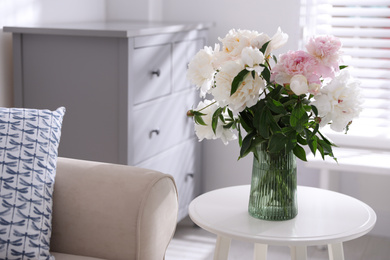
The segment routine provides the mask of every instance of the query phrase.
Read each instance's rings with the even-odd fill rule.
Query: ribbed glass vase
[[[266,144],[261,144],[257,146],[258,158],[254,157],[253,162],[251,186],[248,210],[250,215],[259,219],[280,221],[281,220],[288,220],[293,218],[298,214],[297,195],[297,179],[296,158],[292,151],[287,153],[283,151],[277,154],[271,154],[266,152]]]

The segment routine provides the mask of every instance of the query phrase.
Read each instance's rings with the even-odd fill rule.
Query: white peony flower
[[[200,142],[204,139],[215,139],[220,138],[226,146],[230,140],[234,140],[237,138],[231,129],[225,129],[220,121],[219,121],[216,129],[216,133],[213,132],[212,127],[212,117],[215,111],[219,108],[218,103],[211,104],[216,101],[213,100],[204,100],[199,103],[196,109],[198,111],[204,109],[200,113],[207,114],[202,117],[207,126],[195,124],[195,132]]]
[[[212,65],[213,57],[213,51],[210,47],[206,47],[198,52],[190,62],[188,66],[187,74],[187,78],[191,83],[196,85],[199,90],[200,88],[200,94],[203,98],[209,91],[211,89],[213,78],[215,71]]]
[[[261,33],[256,37],[251,40],[251,46],[258,49],[261,49],[263,45],[267,42],[271,40],[271,39],[267,34]]]
[[[272,36],[271,40],[268,46],[267,47],[265,54],[266,57],[275,50],[278,49],[287,43],[288,39],[288,35],[287,34],[282,32],[280,26],[274,36]]]
[[[317,108],[319,115],[321,118],[320,126],[322,127],[329,123],[331,121],[331,117],[330,114],[332,110],[332,105],[330,101],[329,102],[329,97],[325,94],[320,94],[315,96],[315,101],[311,102],[311,105],[313,105]]]
[[[311,83],[310,85],[309,83],[308,89],[309,93],[313,95],[318,95],[320,92],[321,88],[321,84],[315,83]]]
[[[296,95],[300,95],[308,93],[309,88],[307,80],[305,76],[298,74],[299,75],[294,75],[291,79],[290,84],[290,88]]]
[[[233,60],[233,58],[227,52],[223,51],[219,51],[220,45],[218,44],[216,44],[216,50],[214,51],[213,62],[212,60],[212,65],[216,71],[217,70],[224,64],[224,63],[228,61]],[[217,50],[218,47],[218,52]]]
[[[258,100],[260,93],[265,87],[264,81],[256,74],[254,79],[250,72],[244,80],[233,95],[230,95],[231,91],[231,85],[233,80],[237,75],[241,71],[246,67],[239,62],[233,61],[228,61],[221,67],[220,71],[216,74],[215,79],[216,87],[211,90],[212,94],[222,107],[228,105],[231,110],[235,112],[239,112],[243,111],[246,107],[250,107],[256,104]]]
[[[263,70],[265,68],[258,65],[263,64],[264,60],[264,55],[259,50],[252,47],[247,47],[242,50],[241,57],[241,59],[244,64],[248,66],[246,70],[251,71],[255,70],[259,75]]]
[[[360,99],[359,82],[351,77],[348,70],[344,69],[328,84],[321,90],[321,94],[315,96],[315,101],[311,103],[317,107],[319,114],[322,117],[321,126],[331,122],[331,129],[339,132],[343,131],[350,122],[360,114],[362,101]]]
[[[222,51],[228,54],[233,60],[239,58],[243,49],[247,47],[251,46],[251,42],[252,38],[255,38],[258,34],[258,33],[254,31],[244,30],[237,30],[233,29],[228,32],[228,34],[224,37],[226,38],[219,38],[219,41],[221,41],[223,45],[223,47]]]

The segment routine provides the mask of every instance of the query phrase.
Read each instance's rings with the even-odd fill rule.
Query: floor
[[[216,236],[199,228],[194,226],[190,221],[186,220],[178,225],[175,235],[168,248],[165,260],[212,260]],[[380,237],[367,235],[360,238],[350,241],[344,243],[344,252],[346,260],[390,260],[390,238]],[[229,260],[249,260],[253,259],[253,245],[250,243],[233,240],[231,244],[229,255]],[[268,260],[286,260],[290,259],[290,252],[288,247],[282,247],[270,246],[268,249]],[[326,248],[312,247],[308,247],[308,260],[321,260],[329,259]]]

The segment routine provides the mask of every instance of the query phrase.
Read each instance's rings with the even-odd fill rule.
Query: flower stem
[[[208,105],[204,107],[197,111],[199,112],[207,108],[216,103],[218,102],[216,101],[213,102]]]

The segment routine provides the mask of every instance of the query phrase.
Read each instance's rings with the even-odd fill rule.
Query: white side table
[[[231,239],[254,242],[254,260],[263,260],[267,259],[267,245],[287,246],[291,247],[291,259],[296,260],[307,260],[307,246],[320,245],[328,245],[330,260],[344,260],[343,242],[357,238],[367,233],[374,227],[376,220],[376,215],[372,208],[357,199],[338,193],[322,189],[298,186],[298,214],[296,218],[286,221],[267,221],[256,219],[250,216],[247,210],[249,199],[250,185],[225,188],[205,193],[192,201],[189,208],[189,215],[194,222],[202,228],[217,235],[217,239],[214,256],[214,260],[227,260]]]

